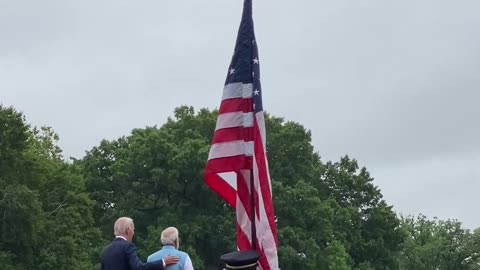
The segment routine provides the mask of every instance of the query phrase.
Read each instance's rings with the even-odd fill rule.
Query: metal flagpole
[[[256,250],[256,219],[255,210],[254,185],[254,179],[253,170],[254,169],[250,170],[250,203],[252,216],[251,219],[252,247],[253,250]]]

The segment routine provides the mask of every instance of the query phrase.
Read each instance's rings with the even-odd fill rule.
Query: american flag
[[[229,67],[223,93],[214,135],[205,171],[205,183],[236,210],[237,224],[237,246],[239,250],[249,250],[255,248],[260,255],[259,266],[261,270],[278,270],[278,265],[276,228],[270,178],[266,153],[266,137],[260,80],[260,63],[258,57],[258,50],[255,38],[252,14],[252,0],[244,0],[243,14],[231,63]],[[255,244],[252,248],[252,231],[256,232]],[[255,217],[255,229],[252,230],[252,216]],[[251,186],[253,172],[253,189]]]

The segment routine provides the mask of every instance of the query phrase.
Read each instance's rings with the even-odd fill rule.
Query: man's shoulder
[[[184,262],[188,259],[190,258],[189,254],[186,252],[179,250],[177,250],[177,253],[175,255],[181,258],[181,261]]]
[[[121,239],[115,239],[107,245],[103,250],[103,252],[107,252],[109,250],[113,250],[125,248],[131,246],[136,246],[132,243]]]
[[[157,261],[161,259],[163,259],[162,252],[162,250],[159,250],[151,254],[147,257],[147,262],[152,262]]]
[[[112,243],[114,243],[118,245],[127,246],[134,246],[136,245],[132,242],[125,240],[121,238],[117,238],[113,240]]]
[[[161,249],[151,254],[147,257],[147,262],[151,262],[156,261],[162,259],[168,255],[171,255],[169,251],[171,250]],[[175,248],[173,255],[177,256],[179,255],[182,257],[189,257],[188,253],[184,252],[185,251],[177,250]]]
[[[187,257],[189,256],[188,253],[180,250],[178,250],[179,253]]]

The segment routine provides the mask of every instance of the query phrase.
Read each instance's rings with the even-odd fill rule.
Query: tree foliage
[[[132,216],[136,225],[135,241],[142,259],[160,248],[160,233],[166,226],[175,226],[180,230],[181,248],[189,253],[196,269],[216,269],[220,255],[235,249],[235,216],[233,211],[203,183],[203,172],[215,127],[217,112],[204,109],[197,111],[188,106],[180,106],[163,125],[135,129],[129,134],[113,140],[104,140],[86,152],[85,156],[71,163],[65,161],[57,144],[58,137],[52,129],[31,127],[26,122],[22,114],[11,108],[0,107],[0,237],[0,265],[5,269],[98,269],[100,250],[113,238],[112,223],[120,216]],[[299,124],[266,114],[267,148],[278,232],[280,265],[282,269],[349,270],[478,269],[479,232],[471,232],[462,228],[459,222],[431,220],[424,218],[399,218],[385,201],[366,168],[360,167],[356,160],[346,156],[337,161],[323,162],[313,148],[310,131]]]
[[[86,192],[83,179],[78,171],[72,166],[64,162],[61,158],[61,151],[56,145],[57,135],[49,128],[35,129],[26,124],[23,115],[12,108],[0,107],[0,212],[2,216],[0,220],[0,264],[3,269],[92,269],[96,250],[96,239],[99,235],[99,230],[93,226],[92,210],[94,203],[88,196]]]
[[[104,141],[98,146],[89,151],[80,164],[83,170],[89,192],[97,203],[96,212],[97,225],[102,228],[107,240],[111,235],[111,223],[117,216],[130,215],[137,221],[137,242],[144,255],[158,248],[151,239],[158,239],[159,230],[170,225],[178,226],[184,235],[183,244],[201,259],[199,269],[213,268],[218,261],[219,255],[234,248],[234,213],[203,184],[203,171],[216,121],[216,112],[207,110],[194,111],[192,107],[183,106],[176,109],[174,116],[161,126],[133,130],[130,135],[111,141]],[[281,264],[284,270],[299,267],[303,269],[353,269],[367,263],[376,269],[384,267],[395,269],[399,266],[395,259],[403,240],[396,215],[383,200],[379,190],[372,184],[372,180],[365,168],[360,169],[355,160],[345,157],[340,162],[324,164],[313,149],[310,132],[298,123],[287,122],[280,118],[267,116],[268,139],[267,148],[273,184],[274,200],[278,221]]]
[[[427,269],[450,270],[475,270],[480,269],[480,230],[472,232],[469,230],[462,228],[461,223],[455,220],[448,220],[444,221],[436,219],[430,220],[423,215],[417,217],[408,217],[402,219],[402,228],[407,232],[407,236],[402,253],[401,262],[403,269]]]

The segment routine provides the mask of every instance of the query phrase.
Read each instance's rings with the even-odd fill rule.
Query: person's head
[[[172,245],[176,248],[178,249],[179,247],[179,235],[178,230],[174,227],[169,227],[162,231],[161,236],[161,242],[163,246],[168,245]]]
[[[115,236],[122,236],[126,238],[130,243],[133,239],[134,233],[135,227],[134,229],[134,224],[132,219],[128,217],[122,217],[118,219],[117,220],[114,225],[114,232]]]

